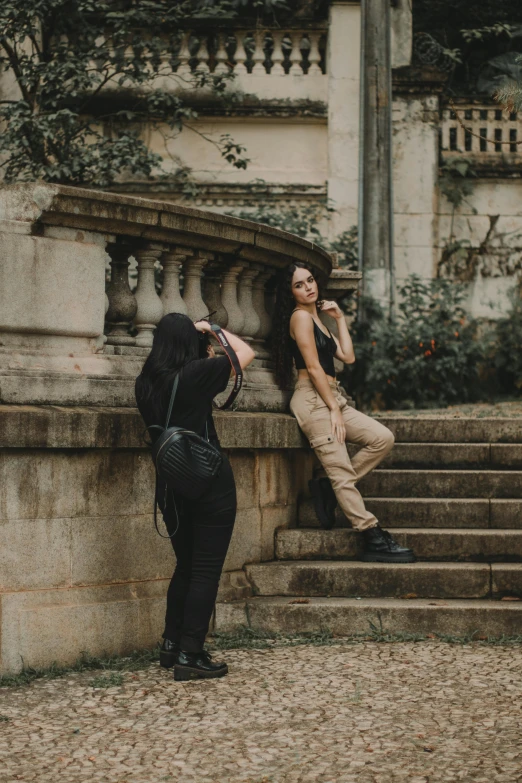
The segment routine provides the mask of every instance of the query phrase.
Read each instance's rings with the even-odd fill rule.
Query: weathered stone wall
[[[471,180],[472,191],[452,218],[453,208],[444,197],[440,197],[438,209],[438,230],[436,238],[436,246],[441,275],[465,282],[469,291],[469,307],[475,316],[487,318],[498,318],[504,315],[509,305],[508,293],[520,283],[522,268],[522,179],[476,178]],[[445,251],[453,223],[453,235],[460,244],[452,254]]]
[[[14,672],[25,666],[42,666],[76,660],[83,649],[93,654],[116,653],[153,646],[161,636],[167,586],[175,563],[170,543],[156,535],[153,524],[154,469],[142,440],[143,424],[135,409],[75,409],[0,405],[0,672]],[[250,591],[242,569],[244,564],[274,559],[274,531],[295,521],[297,500],[311,474],[311,456],[292,417],[284,415],[233,413],[216,415],[216,426],[232,463],[238,490],[238,515],[220,590],[220,600],[239,599]]]

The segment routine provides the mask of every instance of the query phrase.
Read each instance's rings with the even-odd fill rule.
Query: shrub
[[[398,312],[392,320],[388,319],[378,304],[374,300],[364,302],[366,318],[364,323],[354,325],[353,332],[357,361],[347,369],[347,386],[355,396],[359,407],[377,409],[388,408],[438,407],[477,400],[481,394],[480,370],[484,357],[483,343],[476,340],[477,322],[467,316],[463,306],[465,291],[463,286],[444,279],[436,279],[426,282],[413,274],[399,290]]]
[[[513,396],[522,395],[522,301],[520,288],[516,287],[511,292],[511,309],[505,317],[496,322],[492,344],[490,348],[490,360],[495,372],[497,391],[502,394]]]

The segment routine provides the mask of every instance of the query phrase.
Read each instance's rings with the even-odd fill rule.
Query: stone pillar
[[[271,57],[272,65],[270,72],[270,76],[285,76],[284,64],[284,53],[282,48],[282,44],[284,33],[280,31],[272,31],[273,45],[273,49]]]
[[[201,290],[201,285],[203,270],[210,259],[213,259],[213,254],[205,251],[197,251],[197,255],[189,257],[185,262],[184,269],[184,292],[183,299],[187,309],[187,313],[193,321],[197,321],[203,317],[208,313],[208,309],[202,297]]]
[[[187,307],[181,296],[179,280],[181,269],[183,264],[193,251],[185,248],[175,248],[164,253],[161,260],[162,261],[164,278],[161,299],[163,307],[163,313],[166,314],[174,312],[187,314]]]
[[[160,245],[148,244],[143,248],[137,249],[134,254],[138,264],[138,283],[135,295],[137,306],[137,312],[134,321],[138,331],[136,346],[148,348],[152,346],[153,340],[153,334],[157,324],[163,316],[163,305],[156,291],[155,282],[155,266],[161,255],[162,249]]]
[[[109,307],[106,314],[107,334],[107,345],[135,346],[135,339],[129,335],[128,331],[137,311],[137,304],[135,296],[130,290],[128,277],[129,259],[132,252],[130,246],[122,244],[108,244],[107,251],[111,259],[111,280],[107,289],[107,294],[109,301]]]
[[[228,313],[228,322],[227,326],[228,330],[236,334],[242,333],[245,320],[244,315],[238,303],[237,293],[238,281],[238,276],[245,264],[239,263],[234,263],[233,265],[225,269],[223,276],[222,292],[221,295],[222,302]]]
[[[273,271],[264,271],[264,267],[259,267],[259,273],[253,282],[252,291],[252,296],[253,306],[258,316],[260,324],[255,336],[255,340],[265,340],[270,334],[272,327],[272,320],[266,309],[265,302],[265,286],[268,279],[273,276]]]
[[[292,31],[291,35],[292,39],[292,48],[290,54],[290,59],[291,65],[289,73],[295,76],[303,76],[302,60],[303,58],[301,51],[302,33],[299,31]]]
[[[244,338],[250,341],[257,333],[260,327],[260,319],[254,308],[252,296],[252,290],[254,278],[258,276],[258,270],[252,266],[249,265],[242,273],[240,278],[238,292],[238,301],[239,307],[244,316],[244,321],[241,334]]]
[[[219,263],[212,263],[207,267],[203,284],[203,297],[209,313],[216,311],[210,320],[224,328],[226,328],[228,323],[228,313],[222,302],[222,293],[221,289],[222,273],[222,267]]]
[[[358,205],[359,126],[360,22],[360,8],[358,4],[335,0],[331,3],[328,37],[327,71],[328,77],[328,197],[334,209],[329,225],[331,239],[357,223]]]
[[[266,309],[265,302],[265,285],[267,280],[272,276],[273,272],[266,270],[266,267],[258,266],[259,273],[253,281],[252,292],[252,297],[253,307],[259,318],[260,325],[254,337],[253,344],[257,358],[264,359],[269,359],[270,355],[265,342],[271,331],[272,327],[272,320]]]

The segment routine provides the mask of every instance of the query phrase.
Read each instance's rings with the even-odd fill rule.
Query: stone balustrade
[[[461,101],[453,104],[455,108],[447,107],[442,110],[441,135],[441,151],[444,158],[468,157],[478,161],[494,163],[500,160],[516,160],[519,166],[522,153],[522,112],[506,112],[496,104],[474,103],[465,103]]]
[[[152,86],[169,91],[186,93],[191,88],[191,84],[205,75],[231,77],[226,90],[269,99],[297,99],[324,101],[327,81],[326,66],[327,28],[318,24],[316,28],[302,29],[243,29],[225,28],[209,30],[204,28],[185,31],[169,53],[163,56]],[[118,80],[114,80],[105,89],[119,90]]]
[[[294,259],[311,263],[327,278],[336,260],[323,249],[294,235],[260,224],[172,204],[54,185],[34,184],[0,188],[0,242],[3,251],[0,272],[0,403],[134,406],[133,383],[152,344],[155,326],[166,312],[183,312],[194,321],[215,310],[214,320],[252,343],[257,357],[247,372],[239,406],[245,410],[283,410],[286,399],[274,382],[266,340],[271,332],[271,285],[278,270]],[[329,284],[340,297],[357,286],[359,273],[335,269]],[[129,265],[134,258],[138,281],[134,291],[129,282]],[[105,289],[107,254],[110,260],[110,281]]]
[[[326,43],[326,31],[322,29],[275,29],[271,30],[259,29],[235,29],[215,32],[197,31],[186,31],[181,39],[177,50],[169,60],[169,64],[174,72],[186,75],[197,71],[218,74],[227,74],[231,72],[241,76],[245,74],[280,76],[289,74],[296,75],[316,76],[326,73],[325,55]]]

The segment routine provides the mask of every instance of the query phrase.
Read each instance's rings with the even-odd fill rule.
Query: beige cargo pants
[[[331,483],[340,507],[355,529],[360,531],[373,527],[377,524],[377,518],[365,508],[364,502],[356,486],[356,482],[376,467],[389,452],[394,444],[394,436],[385,426],[351,407],[342,395],[337,382],[331,382],[330,385],[341,410],[346,427],[346,442],[362,446],[351,461],[345,445],[339,442],[332,433],[330,411],[311,381],[307,379],[297,381],[290,405],[291,410],[314,451]]]

